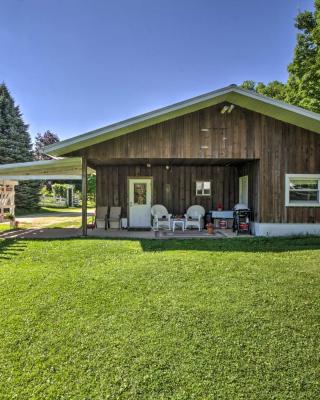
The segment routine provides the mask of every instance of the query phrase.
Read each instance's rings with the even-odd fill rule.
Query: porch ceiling
[[[234,166],[239,165],[248,161],[256,161],[253,159],[219,159],[181,158],[177,159],[173,158],[152,159],[146,158],[131,158],[129,159],[110,159],[101,161],[99,160],[88,160],[88,164],[91,168],[95,168],[98,166],[104,166],[102,165],[110,166],[115,165],[113,166],[140,165],[145,165],[150,164],[151,166],[162,165],[199,166],[203,165],[222,166]]]

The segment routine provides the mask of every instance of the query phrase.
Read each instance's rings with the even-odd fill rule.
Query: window
[[[211,194],[211,182],[209,181],[197,181],[196,184],[196,195],[199,196],[210,196]]]
[[[248,175],[244,176],[239,177],[239,203],[242,204],[246,205],[248,208]]]
[[[296,174],[286,174],[286,206],[320,206],[320,175],[304,174],[300,175]]]
[[[142,205],[146,204],[147,185],[146,183],[134,183],[134,204]]]

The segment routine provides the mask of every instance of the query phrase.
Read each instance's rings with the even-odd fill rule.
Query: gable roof
[[[158,123],[226,101],[242,107],[271,117],[315,132],[320,134],[320,114],[309,111],[300,107],[294,106],[286,103],[257,93],[253,91],[244,89],[235,85],[230,86],[217,90],[162,108],[97,129],[54,144],[46,147],[45,152],[53,156],[58,156],[65,155],[71,152],[79,150],[95,144],[103,142]]]

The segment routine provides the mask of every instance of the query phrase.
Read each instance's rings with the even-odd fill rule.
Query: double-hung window
[[[211,182],[209,181],[196,181],[196,196],[210,196],[211,194]]]
[[[286,174],[286,206],[299,206],[308,207],[320,206],[320,174]]]

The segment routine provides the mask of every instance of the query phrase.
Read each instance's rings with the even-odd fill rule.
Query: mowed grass
[[[320,238],[270,239],[238,239],[233,240],[155,241],[130,241],[87,239],[61,240],[0,241],[0,399],[237,399],[320,399]]]
[[[2,222],[4,223],[0,223],[0,233],[5,231],[10,230],[10,226],[9,222]]]

